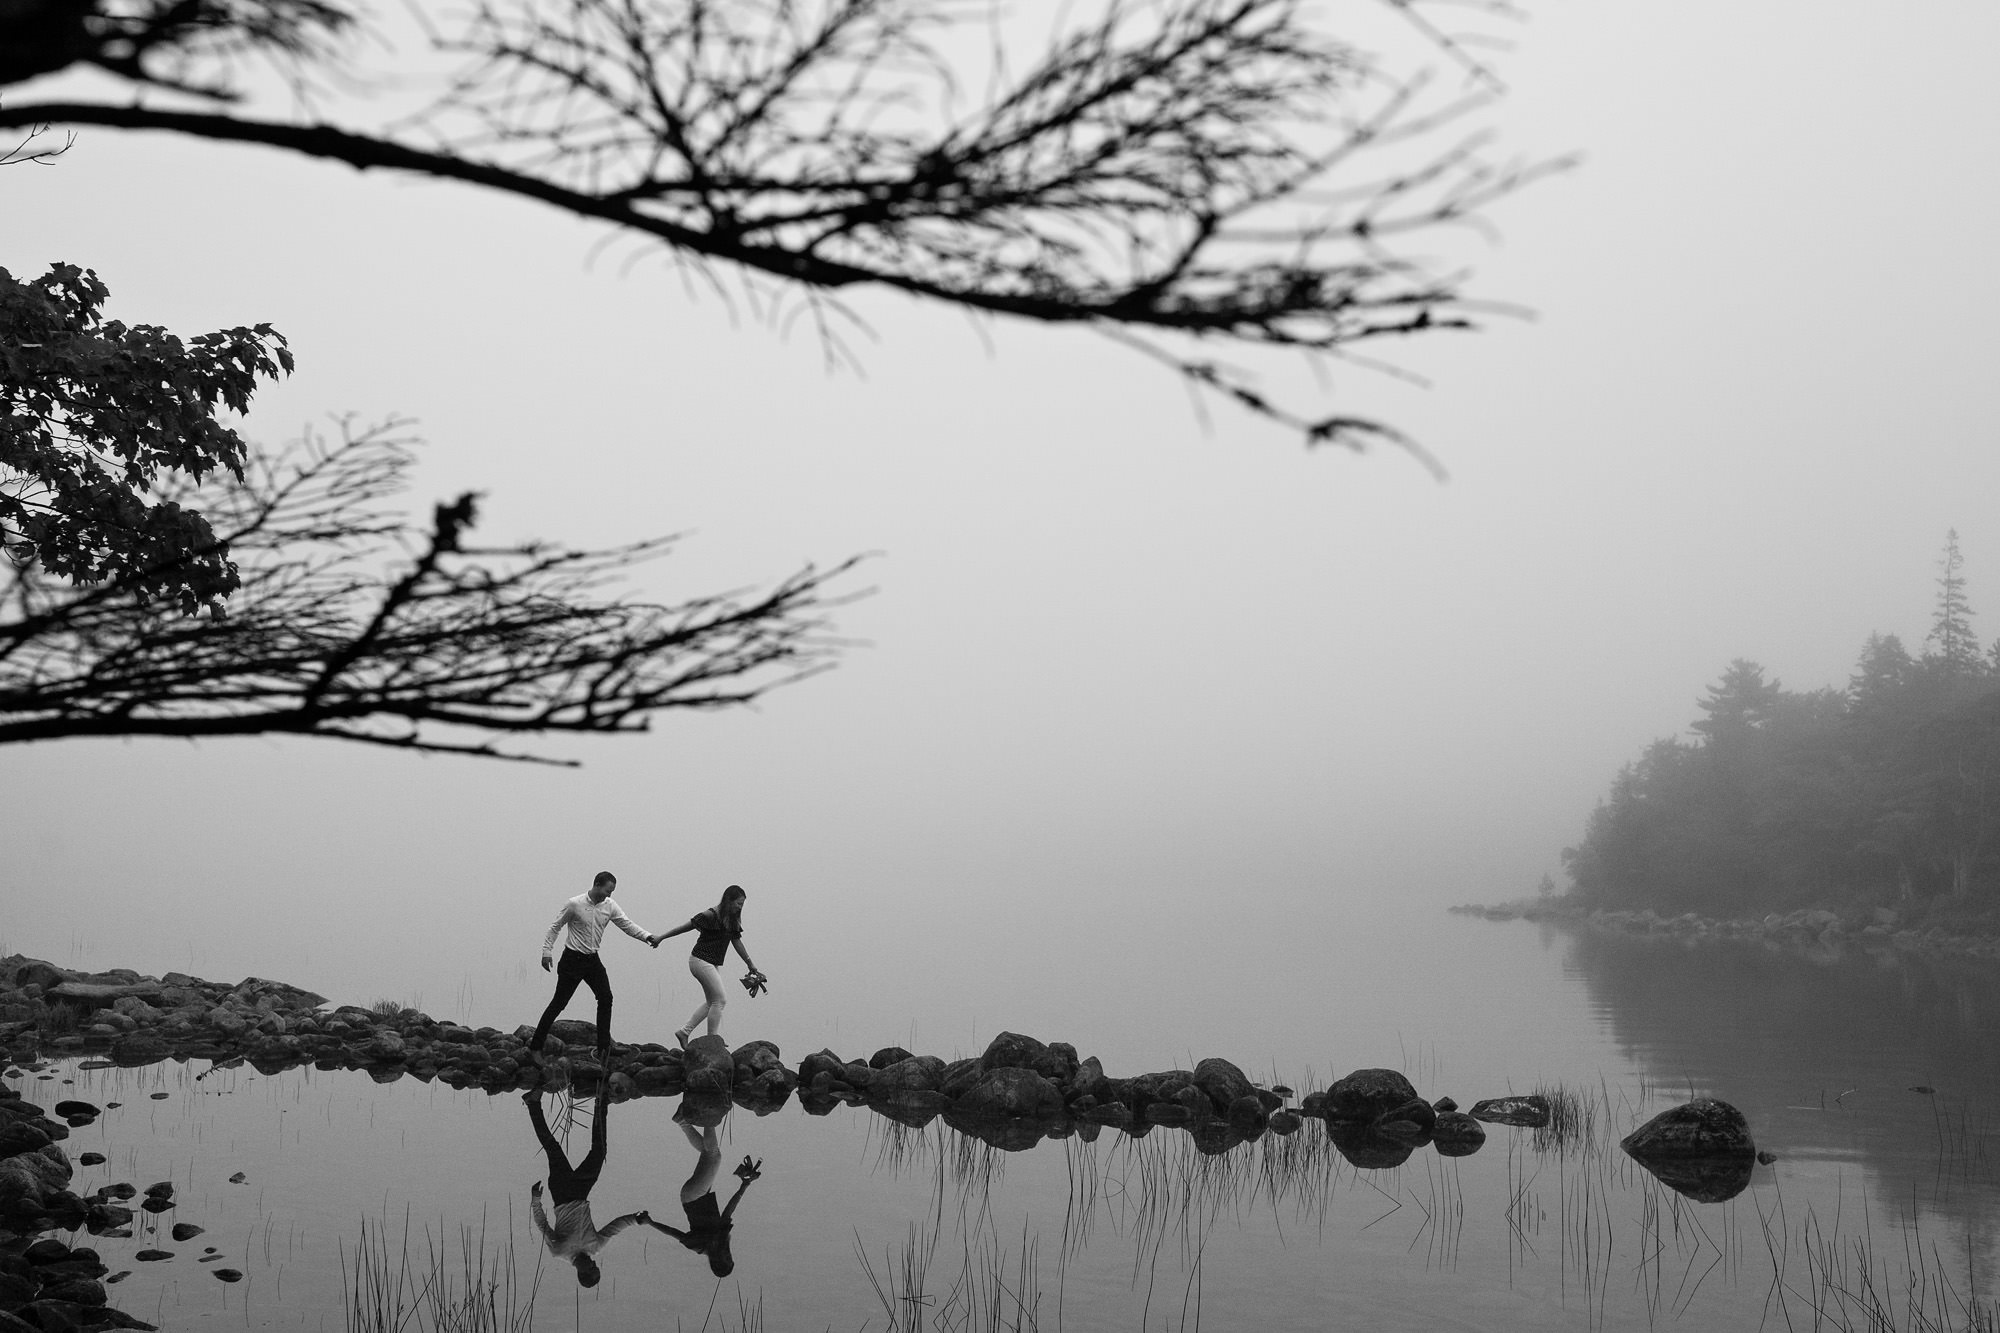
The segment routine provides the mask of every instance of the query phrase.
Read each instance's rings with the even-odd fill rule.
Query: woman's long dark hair
[[[748,893],[739,885],[732,884],[725,889],[716,910],[718,919],[726,929],[740,931],[742,907]]]

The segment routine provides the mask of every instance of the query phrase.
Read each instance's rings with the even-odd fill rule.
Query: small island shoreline
[[[1461,904],[1446,909],[1451,913],[1498,921],[1534,921],[1621,935],[1695,942],[1712,940],[1756,943],[1776,948],[1800,950],[1821,957],[1838,956],[1849,950],[1892,956],[1930,956],[2000,961],[2000,934],[1951,930],[1935,924],[1921,929],[1903,924],[1896,911],[1872,908],[1865,922],[1822,908],[1799,909],[1752,918],[1714,918],[1691,912],[1668,914],[1649,909],[1598,909],[1561,897],[1494,904]]]

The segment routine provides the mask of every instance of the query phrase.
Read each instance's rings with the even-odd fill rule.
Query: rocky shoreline
[[[1650,910],[1593,910],[1559,899],[1486,905],[1466,904],[1446,909],[1454,914],[1478,916],[1490,920],[1530,920],[1584,927],[1618,934],[1694,940],[1735,940],[1828,953],[1856,950],[2000,960],[2000,936],[1953,932],[1936,925],[1920,930],[1903,924],[1897,912],[1883,908],[1873,909],[1866,922],[1824,909],[1802,909],[1755,918],[1710,918],[1695,913],[1663,914]]]
[[[822,1049],[787,1067],[774,1043],[753,1040],[731,1050],[719,1037],[699,1036],[686,1049],[614,1043],[607,1063],[592,1058],[595,1028],[585,1021],[558,1021],[539,1060],[525,1049],[533,1029],[470,1028],[395,1006],[329,1008],[322,996],[256,976],[225,984],[174,972],[155,979],[127,970],[85,974],[16,955],[0,959],[0,1050],[8,1058],[0,1091],[0,1333],[152,1327],[107,1306],[105,1266],[96,1250],[50,1237],[52,1230],[131,1238],[137,1187],[125,1182],[78,1196],[62,1140],[101,1110],[85,1101],[59,1101],[52,1117],[24,1099],[14,1083],[52,1057],[82,1057],[85,1069],[206,1059],[214,1069],[245,1063],[267,1075],[302,1066],[363,1071],[380,1083],[408,1077],[489,1093],[592,1092],[617,1100],[646,1096],[680,1096],[677,1116],[698,1125],[718,1125],[734,1106],[765,1116],[795,1097],[808,1115],[856,1105],[911,1127],[940,1118],[961,1132],[1004,1150],[1024,1150],[1047,1138],[1094,1139],[1107,1127],[1137,1138],[1163,1127],[1184,1131],[1201,1154],[1219,1154],[1268,1134],[1290,1135],[1317,1119],[1340,1154],[1358,1168],[1393,1169],[1425,1146],[1451,1158],[1479,1151],[1489,1123],[1538,1129],[1550,1124],[1550,1103],[1538,1096],[1491,1098],[1461,1112],[1450,1096],[1428,1101],[1396,1070],[1362,1069],[1299,1098],[1286,1086],[1259,1087],[1228,1059],[1210,1057],[1189,1068],[1115,1077],[1068,1045],[1003,1031],[979,1056],[949,1061],[890,1046],[857,1060]],[[170,1207],[172,1185],[148,1186],[137,1206],[151,1212]]]

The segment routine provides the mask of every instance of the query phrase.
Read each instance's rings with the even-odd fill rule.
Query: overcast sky
[[[1451,472],[1442,485],[1405,456],[1307,450],[1281,430],[1217,406],[1204,417],[1165,372],[1099,340],[861,296],[864,376],[827,373],[819,345],[739,317],[653,259],[590,258],[600,229],[529,204],[256,151],[89,129],[55,166],[0,174],[0,264],[24,277],[59,259],[94,267],[113,290],[112,314],[188,332],[268,320],[290,337],[300,371],[260,397],[251,432],[278,441],[333,412],[416,417],[430,442],[413,501],[484,490],[490,535],[601,543],[686,531],[684,551],[646,578],[660,594],[712,592],[873,550],[838,627],[868,645],[750,711],[662,719],[651,736],[546,746],[587,766],[560,772],[295,740],[46,744],[9,750],[0,773],[0,947],[92,965],[282,975],[365,1000],[405,975],[441,1011],[453,986],[528,963],[556,904],[609,866],[635,919],[659,929],[742,881],[772,969],[812,947],[918,968],[927,985],[949,985],[939,940],[1066,940],[1051,957],[1205,947],[1249,905],[1319,924],[1385,900],[1434,907],[1532,893],[1622,763],[1692,719],[1695,698],[1733,656],[1755,657],[1791,687],[1842,683],[1870,630],[1923,640],[1945,530],[1957,527],[1983,638],[2000,631],[1993,311],[1999,305],[2000,7],[1950,0],[1900,5],[1552,0],[1533,4],[1497,66],[1512,91],[1487,120],[1524,157],[1582,153],[1582,166],[1494,209],[1498,243],[1472,242],[1478,293],[1537,313],[1397,350],[1430,387],[1342,369],[1327,408],[1379,412],[1419,437]]]

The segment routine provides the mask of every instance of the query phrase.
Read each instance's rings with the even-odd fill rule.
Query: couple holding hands
[[[698,936],[689,959],[689,971],[702,987],[704,997],[685,1025],[674,1033],[683,1049],[696,1028],[706,1021],[708,1035],[718,1035],[727,999],[723,991],[719,969],[732,945],[748,969],[742,982],[753,997],[766,987],[769,980],[758,970],[743,946],[742,909],[748,894],[739,885],[728,885],[719,903],[665,933],[650,934],[636,925],[611,898],[617,882],[611,871],[601,871],[587,892],[567,901],[546,934],[540,958],[543,970],[555,970],[558,980],[555,995],[541,1017],[529,1044],[529,1051],[538,1057],[553,1023],[581,985],[588,985],[597,1000],[596,1049],[601,1063],[609,1057],[613,991],[598,953],[606,924],[615,924],[625,933],[656,949],[663,939],[694,931]],[[569,935],[560,960],[551,965],[555,939],[566,925]]]

